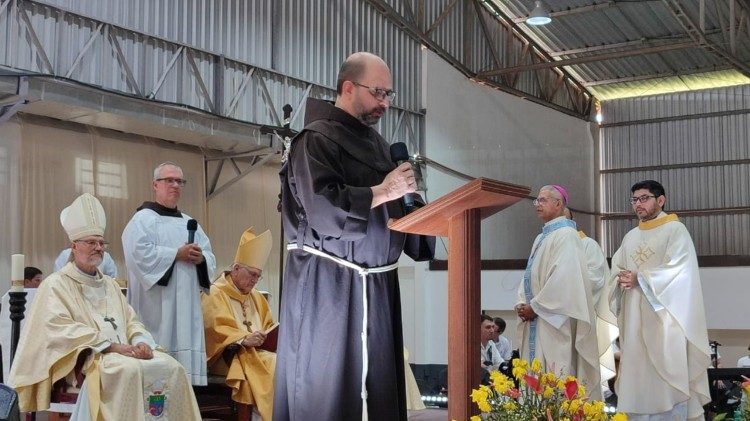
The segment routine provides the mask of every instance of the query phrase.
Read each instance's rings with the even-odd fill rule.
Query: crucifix
[[[109,322],[112,326],[115,331],[117,330],[117,326],[115,323],[115,319],[111,317],[105,316],[104,319],[105,322]]]

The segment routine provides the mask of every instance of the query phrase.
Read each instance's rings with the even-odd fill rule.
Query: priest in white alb
[[[208,365],[211,373],[226,376],[226,383],[232,390],[232,400],[239,403],[253,405],[264,421],[271,421],[273,408],[273,382],[276,363],[276,353],[261,348],[266,339],[266,332],[275,325],[267,300],[255,287],[263,271],[272,247],[272,235],[268,230],[257,236],[251,228],[242,234],[232,268],[222,274],[210,287],[210,293],[202,296]],[[227,365],[222,355],[225,349],[233,343],[241,346]]]
[[[74,379],[78,370],[85,376],[72,418],[76,420],[148,420],[159,418],[183,421],[200,419],[197,403],[184,369],[177,361],[159,350],[152,337],[140,322],[113,279],[97,270],[107,244],[103,238],[106,220],[103,208],[95,196],[85,193],[61,212],[61,222],[71,242],[73,260],[47,278],[38,289],[35,299],[28,313],[10,374],[10,384],[18,392],[21,411],[39,411],[49,408],[52,385],[60,379]]]
[[[610,281],[614,286],[610,298],[610,304],[618,319],[621,355],[616,390],[618,397],[618,410],[628,414],[630,420],[703,420],[703,405],[710,401],[707,372],[710,363],[709,348],[702,292],[696,253],[689,233],[676,215],[663,213],[666,197],[664,187],[655,180],[646,180],[632,185],[630,202],[640,222],[638,226],[627,233],[612,260],[612,276]]]
[[[607,281],[610,273],[610,268],[603,251],[599,244],[593,239],[587,236],[583,231],[579,229],[578,234],[581,239],[586,260],[588,278],[592,294],[596,316],[596,325],[603,398],[608,398],[611,394],[607,381],[616,375],[616,369],[614,357],[614,342],[618,336],[616,316],[611,311],[608,298],[611,287]],[[565,214],[567,218],[573,220],[572,212],[566,207]]]
[[[541,188],[534,204],[538,216],[545,223],[541,234],[535,239],[522,282],[519,287],[516,311],[521,321],[518,326],[521,357],[530,361],[536,358],[541,361],[546,370],[559,374],[576,376],[586,387],[588,396],[594,399],[601,398],[599,360],[593,301],[588,281],[587,267],[582,245],[576,229],[576,223],[563,216],[568,199],[566,190],[560,185],[549,185]]]
[[[182,169],[174,163],[166,162],[155,168],[152,184],[155,194],[155,202],[146,201],[140,206],[123,231],[122,240],[128,278],[128,299],[146,328],[152,333],[159,344],[185,367],[193,385],[207,385],[207,380],[203,320],[200,301],[200,292],[207,292],[217,263],[208,238],[195,219],[194,241],[188,242],[191,217],[178,210],[177,205],[186,184]]]

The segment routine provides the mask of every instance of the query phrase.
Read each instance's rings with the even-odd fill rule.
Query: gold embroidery
[[[668,214],[665,216],[661,217],[648,221],[639,223],[639,228],[642,230],[647,230],[656,228],[666,223],[680,220],[676,214]]]
[[[639,267],[646,262],[649,258],[655,254],[655,253],[644,240],[638,247],[630,256],[634,263]]]

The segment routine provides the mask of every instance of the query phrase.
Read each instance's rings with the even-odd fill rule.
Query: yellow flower
[[[557,381],[557,385],[556,385],[558,390],[564,391],[566,389],[565,382],[561,379]]]
[[[480,389],[473,389],[471,395],[470,395],[473,402],[478,403],[486,402],[487,398],[488,398],[489,394],[488,390],[485,390],[486,386],[482,385],[484,386],[480,386]]]
[[[578,392],[577,396],[580,398],[583,398],[586,394],[586,390],[585,386],[581,385],[580,384],[578,388]]]
[[[507,411],[511,411],[516,410],[518,406],[517,405],[514,401],[508,401],[503,404],[503,409]]]
[[[540,373],[542,368],[541,362],[537,359],[536,358],[532,360],[531,368],[532,372],[536,373]]]
[[[503,374],[496,371],[490,372],[490,378],[492,382],[493,387],[497,393],[501,394],[505,394],[508,390],[514,386],[513,382],[509,378]]]
[[[549,386],[545,386],[543,393],[543,398],[545,399],[547,399],[551,398],[554,393],[554,389]]]
[[[555,386],[558,380],[554,373],[548,372],[542,375],[540,380],[542,384],[548,385],[551,386]]]
[[[569,406],[568,413],[571,414],[575,414],[580,408],[581,410],[582,402],[580,399],[574,399],[570,401]]]
[[[477,416],[471,416],[470,419],[470,421],[481,421],[481,417]]]
[[[623,413],[616,413],[613,417],[612,415],[611,421],[627,421],[628,419],[627,415]]]
[[[527,369],[521,366],[515,366],[512,370],[512,374],[516,379],[520,379],[527,373]]]
[[[484,413],[487,413],[491,411],[492,410],[491,406],[487,401],[483,401],[478,403],[479,410]]]

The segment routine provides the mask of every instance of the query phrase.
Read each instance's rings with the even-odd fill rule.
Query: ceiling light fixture
[[[549,14],[542,4],[541,0],[535,1],[535,6],[526,20],[526,24],[538,26],[541,25],[545,25],[551,22],[551,18]]]

